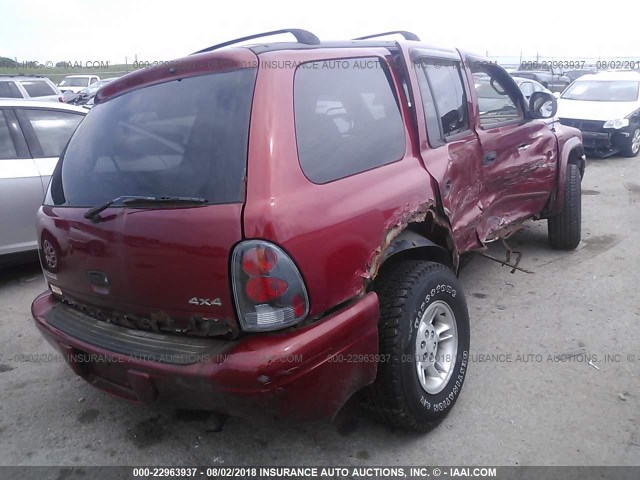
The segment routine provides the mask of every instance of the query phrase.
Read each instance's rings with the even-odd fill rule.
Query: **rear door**
[[[557,164],[557,141],[555,135],[544,120],[528,118],[527,107],[522,94],[515,82],[504,69],[481,58],[467,57],[467,63],[470,67],[470,80],[473,84],[474,107],[476,111],[474,127],[478,135],[482,149],[482,192],[480,203],[484,218],[478,234],[482,241],[494,239],[503,228],[515,222],[537,215],[545,208],[554,186]],[[485,109],[480,105],[489,105]]]
[[[46,190],[61,153],[84,116],[83,114],[59,110],[27,108],[17,108],[15,110],[18,120],[25,135],[30,151],[40,175],[44,190]]]
[[[38,169],[30,155],[23,135],[13,109],[0,109],[0,217],[2,224],[0,231],[0,255],[36,249],[36,213],[42,202],[44,192]]]
[[[421,155],[425,166],[438,185],[442,207],[449,218],[458,250],[463,252],[478,246],[475,231],[483,212],[477,207],[481,188],[480,161],[483,154],[476,133],[471,129],[469,111],[470,103],[466,81],[462,71],[462,63],[457,52],[446,53],[421,49],[410,49],[410,74],[415,79],[411,82],[418,85],[418,90],[413,92],[416,99],[416,111],[419,129]]]

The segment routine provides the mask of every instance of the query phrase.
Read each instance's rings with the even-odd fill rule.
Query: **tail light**
[[[241,326],[244,331],[273,331],[294,325],[305,319],[309,311],[309,304],[307,292],[304,283],[297,267],[285,252],[277,246],[262,240],[248,240],[237,245],[233,252],[231,270],[234,295],[238,314]]]

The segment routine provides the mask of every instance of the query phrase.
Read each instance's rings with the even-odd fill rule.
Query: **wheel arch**
[[[555,193],[550,202],[548,210],[543,217],[547,217],[552,216],[560,212],[564,203],[564,186],[566,181],[568,165],[571,164],[577,165],[582,179],[584,175],[586,167],[586,160],[584,148],[581,139],[577,136],[569,139],[565,142],[560,153],[556,188]]]
[[[447,222],[443,221],[433,210],[429,210],[424,221],[408,223],[393,239],[382,252],[379,258],[378,268],[372,279],[374,279],[386,270],[391,265],[404,260],[420,260],[433,261],[445,265],[457,274],[459,259],[455,246],[452,234]]]

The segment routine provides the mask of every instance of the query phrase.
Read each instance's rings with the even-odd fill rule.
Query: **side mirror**
[[[558,108],[557,103],[557,99],[552,95],[545,92],[534,92],[531,96],[529,102],[529,110],[533,118],[540,119],[547,119],[555,117]]]
[[[553,96],[557,99],[559,99],[561,95],[561,93],[559,92],[553,92]]]

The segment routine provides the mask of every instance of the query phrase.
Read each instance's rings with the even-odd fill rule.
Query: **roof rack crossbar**
[[[352,40],[364,40],[396,34],[402,35],[406,40],[420,41],[420,38],[415,34],[411,32],[405,31],[390,31],[387,32],[376,34],[355,38]]]
[[[40,78],[44,78],[44,75],[40,74],[33,74],[13,73],[2,73],[1,75],[0,73],[0,77],[29,77]]]
[[[194,54],[202,53],[214,50],[235,44],[245,41],[263,37],[271,36],[280,34],[291,33],[296,38],[297,42],[310,45],[317,45],[321,43],[318,37],[312,33],[308,31],[300,29],[281,29],[242,37],[215,45],[198,51],[193,53]]]

